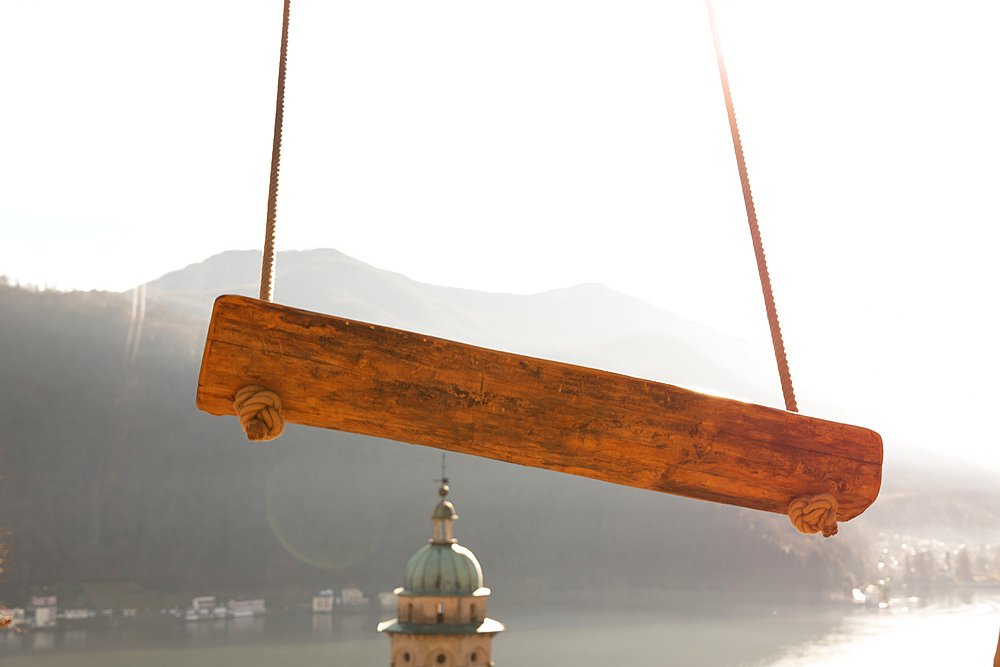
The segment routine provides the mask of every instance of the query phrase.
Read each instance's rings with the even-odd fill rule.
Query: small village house
[[[314,613],[332,612],[334,604],[334,594],[332,589],[328,589],[319,592],[316,596],[313,597],[312,608]]]
[[[229,613],[235,617],[242,617],[251,616],[259,614],[263,614],[266,612],[265,599],[241,600],[230,599],[228,603]]]

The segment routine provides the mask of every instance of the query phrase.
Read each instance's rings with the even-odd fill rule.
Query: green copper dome
[[[448,494],[447,478],[442,474],[442,485],[438,492],[442,499],[434,509],[431,517],[434,527],[432,540],[412,556],[407,565],[404,578],[404,594],[471,595],[483,586],[483,577],[480,564],[472,552],[456,543],[452,535],[452,525],[458,516],[452,503],[445,499]]]
[[[404,578],[405,593],[451,595],[470,595],[483,586],[483,577],[480,564],[472,552],[458,544],[450,543],[432,543],[422,548],[413,555],[407,565]]]

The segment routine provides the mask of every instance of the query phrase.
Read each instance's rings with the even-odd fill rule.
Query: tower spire
[[[447,483],[449,481],[446,475],[445,455],[442,454],[442,477],[437,481],[442,482],[437,494],[442,498],[432,513],[433,531],[432,544],[451,544],[456,542],[453,536],[453,529],[452,524],[458,517],[451,502],[446,499],[450,489]]]
[[[446,474],[446,454],[442,452],[441,459],[441,478],[434,481],[442,483],[438,494],[443,498],[447,496],[450,489],[448,485],[449,480]]]
[[[377,629],[391,636],[391,665],[410,667],[475,667],[492,665],[492,637],[505,629],[502,624],[487,617],[487,604],[490,590],[484,587],[481,566],[473,553],[458,544],[452,534],[452,524],[458,517],[452,504],[446,497],[449,491],[445,457],[442,456],[439,494],[440,498],[431,516],[434,526],[433,538],[412,556],[406,566],[403,586],[395,590],[398,602],[398,618],[380,623]]]

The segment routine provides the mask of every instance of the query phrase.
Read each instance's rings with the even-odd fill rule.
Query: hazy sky
[[[279,249],[333,247],[373,265],[436,284],[524,294],[593,280],[739,336],[766,342],[767,331],[704,3],[699,0],[643,2],[325,2],[293,1],[279,213]],[[791,366],[804,413],[820,400],[830,401],[895,442],[911,442],[1000,467],[1000,444],[993,428],[1000,363],[995,342],[998,233],[998,7],[993,2],[719,1],[716,8]],[[0,272],[16,281],[66,289],[126,289],[226,249],[260,247],[266,202],[281,2],[13,2],[0,0],[0,59],[4,62],[0,175]]]

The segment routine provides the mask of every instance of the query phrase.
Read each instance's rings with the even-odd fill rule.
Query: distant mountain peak
[[[492,348],[575,363],[686,386],[691,386],[765,403],[776,403],[771,386],[770,358],[767,351],[617,291],[601,283],[586,283],[528,295],[495,293],[421,283],[398,273],[379,269],[331,248],[281,251],[276,259],[275,300],[285,305],[428,334]],[[152,281],[147,286],[148,297],[207,320],[215,297],[222,294],[258,295],[260,251],[236,250],[223,252]]]

